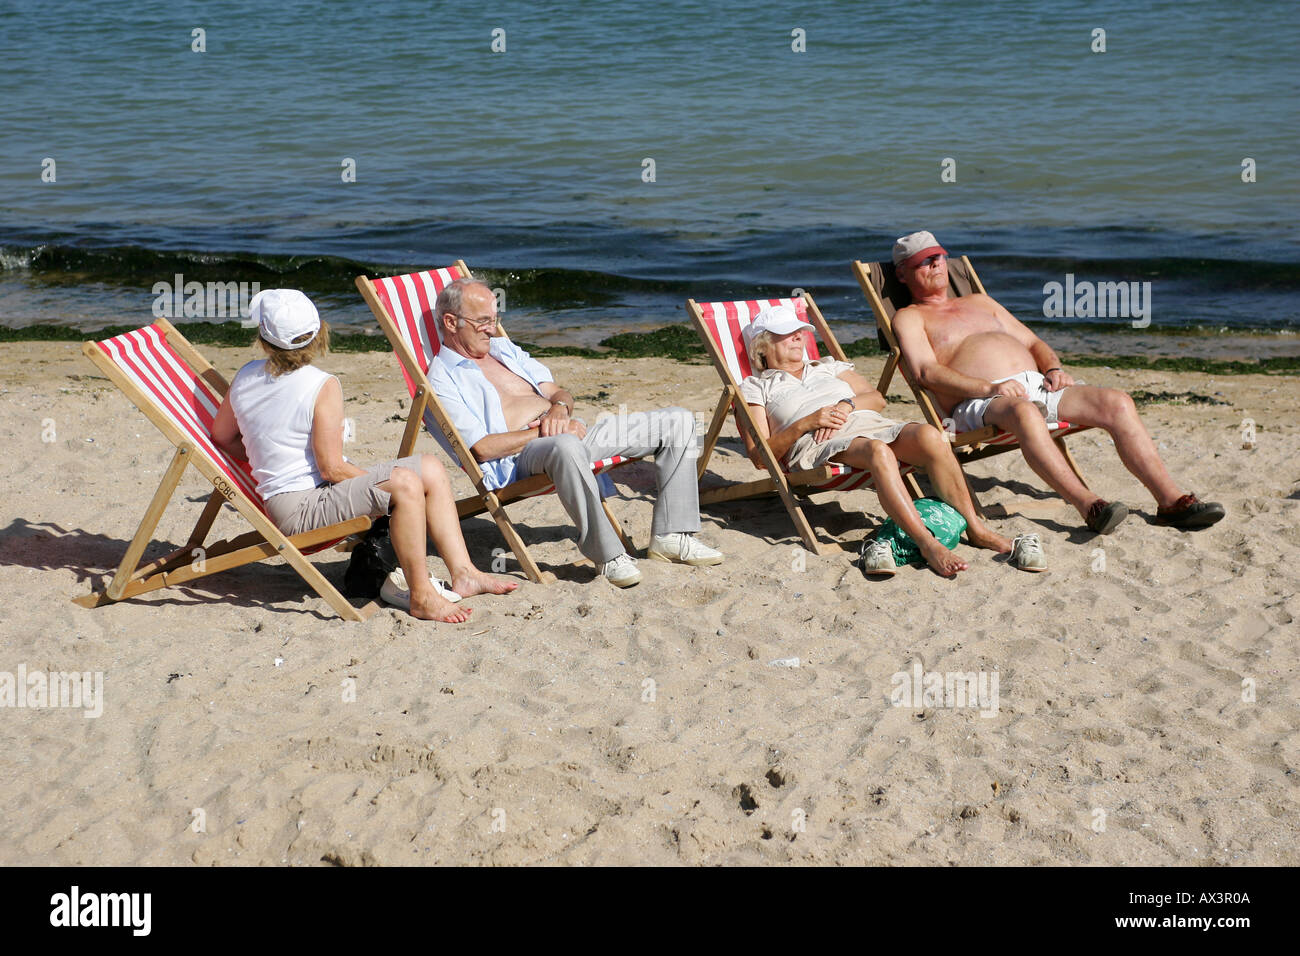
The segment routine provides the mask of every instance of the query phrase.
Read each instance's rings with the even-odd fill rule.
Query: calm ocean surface
[[[971,254],[991,291],[1022,318],[1042,320],[1044,282],[1151,281],[1152,330],[1193,327],[1284,332],[1300,328],[1299,30],[1295,3],[979,3],[962,7],[883,3],[500,3],[488,7],[394,1],[366,3],[49,3],[0,6],[0,325],[147,322],[155,281],[251,281],[304,288],[339,325],[373,326],[351,278],[465,260],[507,291],[508,324],[515,337],[595,341],[610,332],[683,321],[682,300],[812,289],[830,318],[848,326],[872,321],[847,267],[853,258],[884,259],[895,235],[927,227],[953,252]],[[956,182],[940,181],[944,159],[955,160]],[[1256,161],[1256,182],[1241,181],[1245,157]],[[342,182],[343,159],[355,160],[356,182]],[[205,30],[206,53],[192,52],[194,29]],[[41,181],[44,159],[54,159],[55,183]],[[1096,28],[1105,30],[1105,53],[1091,52]]]

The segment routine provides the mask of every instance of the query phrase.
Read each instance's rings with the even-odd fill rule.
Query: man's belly
[[[549,410],[550,402],[531,390],[528,394],[504,394],[500,395],[504,417],[510,430],[518,430],[534,421]]]
[[[1026,347],[1011,335],[1000,331],[978,333],[967,337],[948,355],[944,364],[956,371],[980,380],[991,381],[1003,379],[1024,371],[1036,369],[1036,363]],[[950,410],[952,406],[970,396],[945,391],[936,393],[946,410]]]

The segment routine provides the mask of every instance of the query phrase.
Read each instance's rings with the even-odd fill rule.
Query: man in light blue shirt
[[[693,415],[682,407],[604,417],[589,431],[583,422],[572,418],[573,394],[556,384],[548,369],[504,337],[496,337],[497,319],[496,299],[489,287],[473,279],[458,279],[443,289],[434,305],[443,344],[428,371],[429,380],[451,420],[482,469],[488,486],[498,488],[530,475],[545,473],[555,485],[558,497],[578,529],[578,547],[615,586],[626,587],[639,583],[642,575],[606,519],[591,464],[605,458],[654,456],[659,490],[654,509],[649,558],[700,566],[720,563],[723,555],[692,536],[700,529]],[[425,425],[447,452],[456,458],[440,429],[429,415]]]

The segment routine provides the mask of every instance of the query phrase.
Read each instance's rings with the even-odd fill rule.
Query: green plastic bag
[[[946,503],[935,499],[924,498],[914,502],[917,511],[927,527],[941,544],[950,550],[956,546],[967,525],[966,521],[956,510]],[[886,541],[890,544],[896,564],[900,566],[911,564],[925,564],[916,542],[891,519],[886,519],[876,536],[876,540]]]

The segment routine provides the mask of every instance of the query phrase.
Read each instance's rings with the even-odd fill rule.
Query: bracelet
[[[1043,373],[1041,373],[1045,376],[1049,374],[1054,371],[1063,371],[1062,367],[1055,367],[1047,370]]]
[[[566,408],[566,411],[570,413],[572,412],[572,406],[562,401],[554,401],[551,403],[552,407],[559,405]]]

